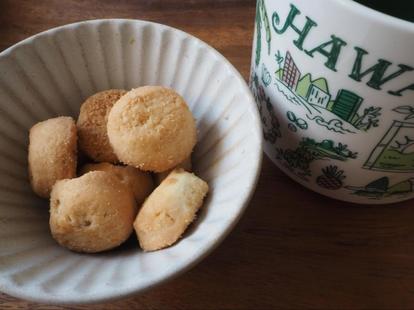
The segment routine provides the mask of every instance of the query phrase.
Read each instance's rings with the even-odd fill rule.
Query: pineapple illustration
[[[329,166],[321,170],[323,174],[317,177],[316,182],[318,185],[326,189],[332,190],[336,190],[341,188],[343,185],[343,181],[346,177],[343,170],[339,170],[337,166]]]

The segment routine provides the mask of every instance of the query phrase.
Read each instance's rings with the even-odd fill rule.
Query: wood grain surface
[[[411,202],[375,207],[353,205],[325,198],[308,190],[293,182],[265,158],[261,177],[255,194],[243,218],[226,240],[206,259],[186,274],[141,295],[116,302],[91,306],[53,306],[37,304],[15,299],[4,294],[0,295],[0,309],[251,309],[298,308],[341,309],[414,309],[414,209]],[[130,1],[124,0],[87,1],[61,0],[0,0],[0,51],[29,36],[56,26],[88,19],[103,18],[135,18],[155,21],[177,27],[202,39],[224,54],[247,79],[249,70],[255,6],[254,0],[163,0]]]

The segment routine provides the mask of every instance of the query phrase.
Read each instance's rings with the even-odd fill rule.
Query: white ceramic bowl
[[[262,153],[262,140],[261,127],[255,103],[244,80],[223,56],[203,42],[183,32],[163,25],[135,20],[96,20],[73,24],[53,29],[31,37],[0,53],[0,290],[13,296],[48,303],[91,303],[123,297],[142,291],[186,270],[207,255],[230,231],[242,214],[255,187],[260,170]],[[38,121],[61,115],[77,116],[80,105],[85,98],[98,91],[111,88],[133,88],[143,84],[153,85],[157,84],[173,87],[186,99],[197,121],[199,141],[193,156],[195,172],[209,183],[211,191],[196,222],[176,245],[157,252],[143,253],[133,241],[117,250],[94,255],[77,254],[58,246],[50,236],[48,224],[48,202],[34,196],[28,182],[26,160],[29,128]]]

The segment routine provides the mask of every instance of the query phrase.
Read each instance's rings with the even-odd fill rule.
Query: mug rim
[[[389,26],[399,28],[399,30],[403,30],[411,32],[414,32],[414,22],[413,22],[381,12],[352,0],[337,0],[338,3],[342,5],[347,9],[352,11],[354,13],[367,16],[369,18],[377,21],[384,24],[385,26]]]

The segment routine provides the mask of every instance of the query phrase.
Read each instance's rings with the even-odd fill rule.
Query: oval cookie
[[[52,188],[56,181],[62,179],[72,178],[76,176],[77,154],[77,139],[76,126],[72,117],[58,117],[35,124],[30,130],[29,137],[28,159],[30,183],[34,192],[41,197],[48,198]]]
[[[193,174],[180,169],[176,169],[154,190],[144,203],[134,222],[134,226],[140,245],[144,251],[154,251],[171,245],[177,241],[182,235],[190,223],[194,220],[196,213],[201,206],[204,198],[208,191],[208,184]]]

